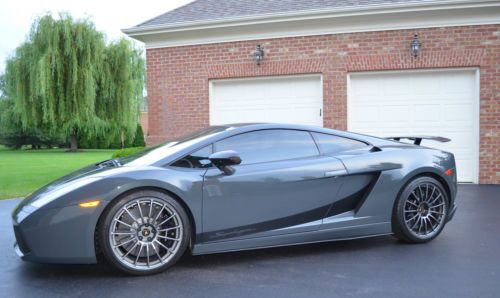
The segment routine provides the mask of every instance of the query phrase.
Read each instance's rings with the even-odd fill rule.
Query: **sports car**
[[[387,139],[319,127],[284,124],[236,124],[214,126],[123,158],[107,160],[81,169],[47,185],[25,198],[13,211],[13,225],[16,238],[15,249],[19,256],[26,261],[49,263],[94,263],[102,259],[126,273],[140,275],[157,273],[170,267],[187,251],[195,255],[385,235],[392,234],[404,242],[425,243],[439,235],[456,210],[455,199],[457,188],[455,161],[452,153],[421,146],[422,140],[447,141],[444,137],[398,136]]]

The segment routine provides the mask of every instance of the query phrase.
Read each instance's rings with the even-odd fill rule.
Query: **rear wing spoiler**
[[[441,142],[448,142],[452,140],[447,138],[436,136],[397,136],[395,137],[388,137],[385,139],[396,140],[394,141],[399,141],[402,139],[406,139],[414,141],[415,146],[416,145],[420,145],[423,139]]]

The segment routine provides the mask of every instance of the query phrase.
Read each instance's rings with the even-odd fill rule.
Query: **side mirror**
[[[226,151],[222,151],[211,154],[208,158],[214,165],[227,175],[231,175],[235,172],[234,168],[230,167],[233,165],[236,165],[241,163],[241,159],[237,152],[232,150],[228,150]]]

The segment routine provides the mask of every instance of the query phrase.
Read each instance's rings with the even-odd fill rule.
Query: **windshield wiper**
[[[110,159],[102,161],[103,162],[96,163],[96,166],[98,166],[102,168],[105,167],[117,167],[121,166],[121,165],[118,160],[118,159],[114,158],[116,159]]]

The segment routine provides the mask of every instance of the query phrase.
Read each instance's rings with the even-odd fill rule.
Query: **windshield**
[[[164,143],[151,147],[149,147],[141,151],[119,159],[119,163],[123,165],[135,166],[142,165],[148,165],[160,160],[170,154],[175,153],[213,135],[232,128],[231,127],[221,126],[211,126],[200,130],[180,137],[175,140],[168,141]]]

